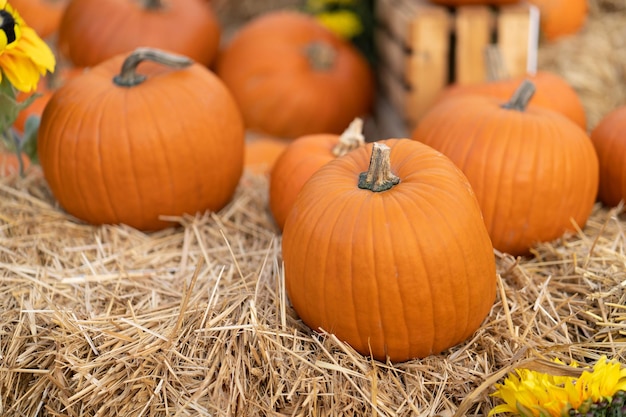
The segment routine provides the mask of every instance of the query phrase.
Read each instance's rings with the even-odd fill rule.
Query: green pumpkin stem
[[[520,111],[522,112],[526,110],[528,104],[535,92],[536,88],[532,81],[525,79],[520,85],[514,93],[510,100],[502,106],[502,108]]]
[[[364,144],[365,142],[364,136],[362,132],[363,124],[363,120],[360,118],[355,118],[341,135],[337,144],[333,147],[332,151],[333,155],[337,157],[342,156]]]
[[[400,182],[400,178],[393,174],[391,170],[390,152],[391,148],[385,144],[374,141],[368,171],[360,173],[359,177],[358,188],[365,189],[375,192],[385,191],[390,189]]]
[[[162,64],[175,69],[185,68],[194,62],[190,58],[165,52],[157,49],[144,47],[135,49],[123,62],[120,74],[116,75],[113,80],[118,86],[131,87],[139,84],[146,80],[146,76],[137,73],[137,66],[144,61],[151,61]]]
[[[304,52],[312,69],[318,71],[326,71],[331,69],[335,64],[337,52],[333,46],[325,42],[314,42],[307,45]]]

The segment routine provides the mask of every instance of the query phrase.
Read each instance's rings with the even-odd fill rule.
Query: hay
[[[314,333],[300,323],[287,303],[281,276],[280,241],[267,210],[266,179],[246,174],[233,202],[219,213],[179,218],[180,226],[148,235],[123,226],[86,226],[57,209],[40,173],[35,168],[25,179],[13,178],[0,182],[0,259],[1,267],[0,301],[4,307],[0,315],[0,416],[331,416],[418,416],[453,413],[460,406],[471,415],[484,415],[493,404],[490,385],[522,361],[555,358],[595,361],[602,353],[622,359],[625,354],[626,314],[624,288],[626,284],[625,225],[616,212],[597,206],[586,228],[567,238],[537,247],[533,258],[517,259],[498,254],[499,295],[488,318],[472,339],[440,355],[399,364],[381,363],[362,357],[331,335]]]
[[[579,33],[562,38],[555,42],[542,44],[539,50],[538,67],[556,72],[564,77],[580,95],[586,110],[588,119],[588,130],[593,129],[608,112],[621,105],[626,105],[626,2],[622,0],[591,0],[589,4],[590,15]]]
[[[287,302],[281,274],[280,240],[267,209],[267,179],[246,174],[232,203],[220,212],[174,219],[180,226],[149,234],[121,226],[88,227],[58,209],[39,170],[33,167],[25,178],[0,179],[0,333],[0,415],[8,417],[37,416],[105,417],[114,416],[378,416],[485,415],[493,405],[492,386],[517,365],[554,370],[553,358],[593,363],[601,354],[624,361],[626,357],[626,214],[597,205],[585,228],[556,241],[536,246],[531,257],[517,259],[498,253],[498,296],[487,319],[471,339],[439,355],[399,364],[375,362],[358,354],[331,335],[314,333],[300,322]],[[594,3],[589,24],[582,34],[542,48],[543,65],[561,69],[582,95],[594,125],[598,117],[621,100],[614,81],[623,80],[622,47],[617,29],[626,9],[607,0]],[[576,50],[576,44],[589,48],[584,55]]]

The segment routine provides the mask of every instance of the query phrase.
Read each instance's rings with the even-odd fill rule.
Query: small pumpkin
[[[48,38],[55,34],[58,30],[62,16],[69,0],[10,0],[11,6],[17,10],[28,26],[34,29],[41,38]]]
[[[586,130],[587,120],[585,108],[579,95],[569,83],[562,77],[555,73],[547,71],[539,71],[533,75],[506,78],[478,83],[464,84],[452,84],[442,90],[437,99],[436,103],[451,97],[455,97],[459,95],[476,94],[507,100],[525,79],[532,81],[536,87],[536,91],[530,100],[529,104],[548,108],[560,112],[582,128]]]
[[[313,134],[303,136],[293,141],[277,159],[270,174],[269,195],[269,207],[277,226],[282,230],[286,218],[301,188],[314,172],[332,160],[364,144],[365,140],[362,132],[363,122],[361,118],[356,118],[341,135],[331,134]]]
[[[482,209],[485,221],[495,248],[514,255],[526,255],[535,243],[554,240],[575,227],[572,222],[582,227],[586,222],[594,204],[598,187],[598,159],[588,134],[562,114],[537,106],[527,106],[535,88],[531,81],[525,81],[507,103],[495,98],[473,95],[461,96],[443,101],[433,107],[422,119],[412,134],[413,138],[442,152],[461,168],[471,183]]]
[[[58,38],[58,48],[60,53],[74,65],[80,67],[92,66],[116,55],[129,52],[139,47],[152,47],[186,56],[204,65],[208,66],[212,64],[218,51],[221,30],[216,16],[210,4],[202,0],[70,0],[60,24]]]
[[[606,205],[612,207],[618,205],[622,200],[626,200],[626,106],[622,106],[613,110],[604,116],[597,125],[591,132],[591,139],[598,155],[600,169],[598,198]]]
[[[270,173],[277,159],[291,142],[289,139],[272,137],[264,135],[251,135],[246,139],[244,157],[244,165],[247,170],[257,175],[265,175]]]
[[[246,125],[249,129],[268,135],[289,138],[318,133],[340,133],[356,117],[362,117],[372,110],[374,95],[374,79],[373,72],[366,59],[350,42],[339,37],[309,15],[294,11],[281,10],[266,13],[252,20],[240,29],[223,49],[217,61],[216,72],[233,93],[242,111]]]
[[[184,57],[149,48],[140,48],[131,53],[111,58],[78,76],[55,91],[42,115],[38,138],[38,153],[43,173],[54,196],[66,211],[76,217],[92,224],[125,224],[143,230],[157,230],[172,224],[159,216],[178,216],[207,210],[218,211],[231,200],[243,170],[243,152],[245,132],[241,115],[233,98],[221,81],[207,68]]]
[[[540,14],[540,29],[543,39],[551,42],[563,37],[577,33],[585,24],[588,14],[588,0],[529,0],[530,3],[538,7]]]
[[[285,223],[282,245],[286,291],[296,313],[312,329],[330,332],[362,354],[381,360],[399,362],[438,353],[464,341],[476,331],[489,312],[495,299],[496,281],[495,258],[476,198],[466,178],[447,157],[429,147],[408,139],[389,139],[367,144],[330,162],[318,170],[302,188]]]

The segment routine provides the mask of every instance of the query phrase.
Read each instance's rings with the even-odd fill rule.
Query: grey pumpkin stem
[[[510,100],[502,106],[502,108],[520,111],[522,112],[526,110],[529,102],[533,96],[536,90],[536,88],[533,82],[527,79],[525,79],[516,90]]]
[[[152,61],[169,67],[175,69],[181,69],[189,66],[193,64],[193,60],[185,56],[170,53],[154,48],[144,48],[136,48],[124,61],[120,73],[113,78],[114,83],[119,86],[126,87],[131,87],[139,84],[146,80],[146,75],[137,73],[137,66],[144,61]]]
[[[162,0],[145,0],[144,4],[144,8],[147,10],[157,10],[163,8],[163,5]]]
[[[358,188],[365,189],[375,192],[380,192],[388,190],[392,188],[400,182],[400,178],[391,172],[390,152],[391,148],[385,144],[374,141],[368,171],[360,173],[359,177]]]
[[[305,47],[304,52],[312,69],[318,71],[329,71],[334,67],[337,55],[337,52],[333,46],[326,42],[322,41],[317,41],[311,43]]]

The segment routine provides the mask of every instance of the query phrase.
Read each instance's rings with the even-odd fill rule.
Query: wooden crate
[[[401,115],[410,127],[416,124],[433,103],[440,91],[450,83],[470,83],[488,80],[488,69],[486,65],[485,54],[488,47],[496,45],[501,56],[503,67],[511,77],[535,71],[538,36],[538,10],[526,2],[497,8],[488,6],[461,6],[454,8],[435,5],[426,0],[377,0],[375,13],[377,23],[375,37],[379,59],[378,72],[382,92]]]

